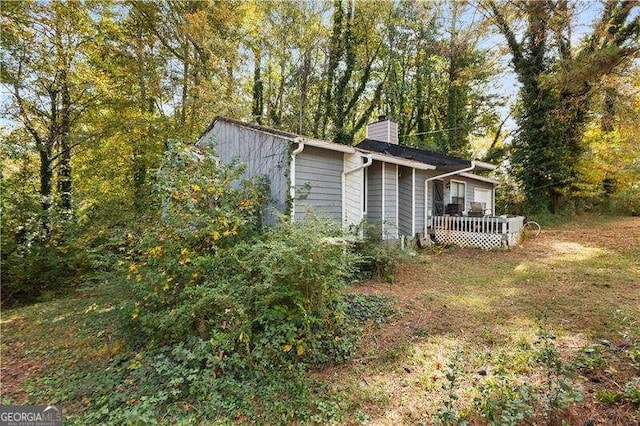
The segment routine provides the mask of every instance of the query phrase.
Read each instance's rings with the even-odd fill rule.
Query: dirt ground
[[[624,384],[640,374],[617,354],[630,344],[623,322],[640,319],[640,218],[618,218],[585,216],[565,225],[543,229],[541,235],[509,250],[488,251],[475,249],[433,248],[420,251],[402,264],[395,283],[372,280],[353,287],[350,291],[387,295],[401,312],[385,325],[369,327],[351,362],[312,373],[314,378],[326,384],[341,402],[349,423],[396,424],[431,424],[433,412],[442,401],[443,370],[457,347],[464,349],[465,386],[475,384],[490,374],[497,357],[512,355],[520,341],[534,342],[541,326],[557,337],[555,344],[567,360],[589,344],[608,341],[611,347],[606,366],[584,373],[576,382],[585,398],[583,403],[574,404],[563,416],[569,424],[640,424],[638,406],[621,401],[607,404],[597,400],[596,395],[603,390],[619,392]],[[24,403],[29,399],[25,387],[49,365],[58,366],[63,362],[74,363],[79,357],[93,360],[98,364],[112,353],[103,348],[104,332],[87,333],[108,328],[114,318],[103,316],[114,314],[111,296],[80,292],[77,297],[32,306],[2,313],[1,392],[3,402]],[[55,342],[46,354],[27,352],[28,342],[21,342],[22,335],[31,339]],[[535,372],[522,370],[535,380]],[[470,395],[461,390],[461,400]]]

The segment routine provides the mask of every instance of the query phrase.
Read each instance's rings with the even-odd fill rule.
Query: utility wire
[[[455,127],[453,128],[441,129],[424,132],[415,133],[411,134],[401,135],[399,137],[415,136],[431,134],[449,131],[454,130],[462,129],[465,127]]]

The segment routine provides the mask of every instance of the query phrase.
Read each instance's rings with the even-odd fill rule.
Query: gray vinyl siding
[[[268,179],[270,187],[270,201],[264,212],[264,220],[266,224],[277,224],[279,213],[286,213],[289,190],[289,180],[288,176],[289,162],[289,141],[274,135],[245,128],[223,121],[217,121],[210,132],[205,135],[200,139],[199,144],[206,144],[213,145],[222,164],[230,164],[235,161],[245,164],[246,168],[242,178],[247,179],[263,176]]]
[[[413,237],[412,229],[413,219],[413,177],[412,168],[400,166],[399,169],[398,185],[399,189],[398,193],[400,197],[398,201],[399,205],[398,211],[399,215],[398,220],[398,227],[400,235],[403,235]]]
[[[382,210],[382,163],[378,161],[374,161],[367,169],[368,182],[367,193],[367,211],[366,218],[368,230],[377,236],[381,236]]]
[[[384,218],[383,222],[384,226],[384,239],[392,239],[398,237],[398,222],[397,185],[398,181],[397,172],[397,166],[394,164],[384,163],[384,195],[385,199],[384,204]]]
[[[309,146],[305,146],[304,150],[296,156],[295,173],[296,190],[295,209],[295,219],[299,220],[311,215],[336,220],[342,222],[342,187],[343,153]]]

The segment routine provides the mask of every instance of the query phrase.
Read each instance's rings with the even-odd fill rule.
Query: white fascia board
[[[351,146],[334,143],[321,140],[317,139],[303,137],[302,142],[306,145],[330,150],[345,153],[349,153],[351,154],[356,153],[356,149]]]
[[[472,173],[464,173],[464,172],[459,174],[459,177],[460,176],[480,181],[495,184],[499,184],[499,181],[495,180],[496,179],[489,178],[482,176],[476,175]]]
[[[492,164],[477,160],[474,160],[477,168],[480,168],[491,171],[495,170],[498,166]]]
[[[410,160],[405,159],[371,151],[361,150],[363,152],[368,154],[372,159],[383,162],[392,164],[405,166],[421,170],[434,170],[437,168],[432,165]]]

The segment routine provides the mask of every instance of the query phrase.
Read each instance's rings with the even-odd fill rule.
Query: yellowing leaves
[[[296,354],[297,356],[301,356],[304,354],[305,350],[303,344],[302,346],[302,341],[298,341],[296,344]],[[286,344],[283,346],[283,350],[285,353],[289,353],[293,349],[293,345],[291,344]]]
[[[245,199],[239,203],[238,208],[240,210],[249,210],[254,208],[255,204],[254,200],[250,199]]]
[[[163,252],[163,247],[159,245],[149,249],[147,252],[148,257],[151,258],[156,258],[161,256]]]

